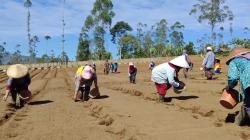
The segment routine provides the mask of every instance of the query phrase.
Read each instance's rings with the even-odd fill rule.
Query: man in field
[[[213,74],[213,70],[215,63],[215,53],[214,55],[212,47],[207,47],[207,53],[203,61],[202,67],[205,72],[205,76],[207,77],[207,80],[212,80]]]
[[[84,101],[88,101],[89,97],[89,95],[91,88],[93,82],[94,82],[95,88],[98,92],[97,78],[96,74],[94,70],[91,66],[87,65],[88,66],[82,66],[78,68],[75,78],[75,89],[74,98],[75,102],[79,101],[80,100]],[[78,99],[78,93],[81,92],[80,94],[81,94],[80,99]],[[96,95],[97,98],[100,95]]]
[[[184,90],[185,86],[182,82],[179,81],[178,76],[178,72],[179,72],[181,68],[189,68],[189,65],[185,57],[185,56],[182,55],[174,59],[169,62],[161,64],[155,67],[152,71],[152,75],[151,79],[155,84],[157,91],[159,95],[159,100],[160,102],[164,102],[165,100],[165,96],[167,92],[167,90],[173,86],[176,89],[180,91]]]
[[[7,82],[7,86],[5,95],[3,98],[4,101],[6,101],[8,97],[9,94],[11,94],[12,100],[14,105],[18,108],[24,106],[25,102],[29,100],[31,96],[31,94],[28,88],[31,82],[31,79],[29,74],[28,69],[25,65],[20,64],[16,64],[9,67],[7,71],[7,74],[9,78]]]

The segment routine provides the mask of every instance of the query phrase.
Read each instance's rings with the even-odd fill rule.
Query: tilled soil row
[[[41,79],[46,76],[49,72],[50,71],[49,69],[45,71],[38,70],[34,70],[30,72],[31,74],[32,82],[36,82],[38,80],[40,83],[39,82],[40,88],[37,87],[37,89],[31,88],[32,95],[31,100],[35,98],[35,96],[37,96],[41,91],[43,89],[46,87],[48,80],[42,81],[44,82],[39,81],[40,79],[38,78],[42,78]],[[6,111],[2,117],[0,119],[0,126],[7,122],[12,116],[16,114],[17,110],[18,111],[23,109],[18,109],[18,110],[14,108],[9,104],[8,104],[5,109]]]

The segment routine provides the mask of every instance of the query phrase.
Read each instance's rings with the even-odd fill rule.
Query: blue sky
[[[167,20],[169,25],[172,25],[175,21],[179,21],[185,25],[184,36],[186,42],[191,41],[195,42],[199,38],[205,33],[209,34],[209,25],[198,23],[194,17],[188,15],[190,10],[197,0],[113,0],[114,8],[116,15],[114,18],[113,23],[123,20],[127,22],[135,29],[138,22],[146,23],[151,26],[163,18]],[[38,55],[44,54],[46,50],[50,50],[53,49],[57,56],[60,52],[61,45],[62,23],[61,24],[62,13],[62,0],[32,0],[33,4],[31,10],[31,34],[39,36],[40,40],[38,44]],[[28,55],[26,31],[26,16],[27,12],[23,5],[24,0],[0,0],[0,43],[7,41],[7,50],[13,52],[15,48],[16,44],[21,44],[21,50],[23,54]],[[75,58],[79,34],[79,33],[85,18],[89,14],[95,0],[66,0],[65,12],[66,22],[66,39],[65,50],[73,61]],[[244,37],[243,30],[244,27],[250,27],[250,15],[248,14],[250,10],[250,0],[227,0],[226,3],[231,9],[236,17],[233,22],[234,32],[234,37]],[[112,52],[113,56],[116,57],[117,51],[117,47],[110,42],[110,38],[106,36],[106,46],[107,50]],[[227,40],[230,39],[229,34],[229,23],[225,22],[223,26],[225,27],[225,35]],[[49,42],[49,47],[46,48],[46,42],[44,38],[48,33],[52,38]]]

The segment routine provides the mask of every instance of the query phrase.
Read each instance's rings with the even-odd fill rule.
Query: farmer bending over
[[[80,92],[82,93],[81,98],[80,100],[84,101],[88,101],[89,97],[90,90],[93,82],[94,80],[95,88],[98,89],[97,81],[97,77],[95,72],[93,68],[92,67],[87,65],[88,66],[83,66],[79,67],[75,78],[75,88],[74,99],[76,103],[79,99],[77,98],[78,92]]]
[[[7,71],[7,74],[9,78],[7,82],[6,92],[4,97],[3,98],[4,101],[6,101],[9,95],[10,94],[11,94],[12,100],[15,107],[23,107],[26,101],[28,101],[29,98],[30,100],[31,94],[28,88],[31,82],[31,79],[29,74],[28,69],[25,65],[20,64],[16,64],[9,67]]]
[[[243,98],[239,100],[243,100],[243,104],[239,113],[237,117],[235,122],[239,125],[241,126],[245,124],[248,118],[249,120],[250,116],[250,70],[250,49],[247,49],[239,47],[233,50],[230,55],[231,56],[229,60],[225,63],[228,65],[228,85],[226,88],[226,89],[229,93],[237,84],[239,80],[242,93],[240,94],[243,96],[238,96]]]
[[[189,68],[189,65],[187,61],[186,60],[185,56],[182,55],[174,59],[169,62],[161,64],[155,67],[152,71],[152,75],[151,79],[155,84],[159,97],[160,102],[164,102],[165,100],[165,96],[168,89],[172,86],[177,89],[182,90],[184,89],[184,85],[178,80],[178,75],[177,75],[181,68]]]
[[[129,62],[128,72],[129,78],[130,83],[134,83],[135,84],[136,77],[137,73],[137,69],[134,64],[133,62]]]

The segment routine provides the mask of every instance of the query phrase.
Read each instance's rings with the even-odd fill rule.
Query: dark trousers
[[[250,108],[250,87],[249,87],[244,91],[246,92],[245,96],[244,103],[246,107]]]
[[[130,83],[135,83],[136,77],[136,73],[130,73],[129,79],[130,81]]]
[[[84,101],[88,101],[89,97],[90,90],[90,86],[86,86],[84,87],[80,87],[79,90],[80,91],[82,95],[81,94],[81,99]]]

